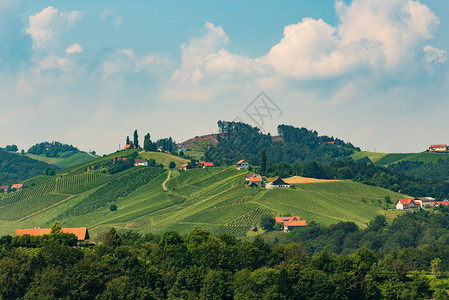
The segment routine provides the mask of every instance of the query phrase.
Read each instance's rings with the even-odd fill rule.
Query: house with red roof
[[[5,193],[7,191],[9,187],[7,186],[0,186],[0,190],[3,190]]]
[[[182,164],[180,168],[182,170],[186,171],[188,168],[188,164]]]
[[[24,184],[13,184],[11,187],[11,189],[15,189],[18,190],[22,189],[23,185]]]
[[[307,225],[306,220],[300,220],[299,216],[290,216],[288,217],[275,217],[275,222],[278,223],[282,223],[284,226],[284,232],[289,232],[291,228],[298,227],[302,227]]]
[[[261,186],[263,181],[262,176],[255,174],[253,175],[256,175],[249,178],[250,184],[253,183],[258,184],[256,185]]]
[[[443,200],[445,201],[437,201],[435,202],[435,206],[449,206],[449,201],[447,200]]]
[[[396,203],[396,209],[407,209],[416,208],[418,207],[416,203],[413,198],[409,198],[407,199],[398,199]]]
[[[433,145],[430,145],[429,148],[429,152],[446,152],[448,151],[448,147],[447,144],[437,144]]]
[[[134,166],[148,166],[149,164],[148,165],[148,160],[146,159],[135,159],[134,162]]]
[[[127,144],[126,144],[124,148],[124,150],[136,148],[136,146],[135,145]]]
[[[237,162],[236,166],[238,170],[247,169],[249,168],[249,163],[245,160],[244,159],[240,160],[239,162]]]
[[[61,228],[61,232],[64,233],[72,233],[76,235],[78,240],[78,242],[83,242],[90,239],[90,238],[87,227],[77,227],[73,228]],[[30,235],[34,236],[38,236],[51,233],[51,229],[49,228],[36,228],[32,229],[17,229],[15,235],[15,236]]]

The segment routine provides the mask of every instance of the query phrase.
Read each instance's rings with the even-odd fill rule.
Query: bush
[[[117,210],[117,205],[113,204],[111,205],[110,206],[110,211],[113,212]]]

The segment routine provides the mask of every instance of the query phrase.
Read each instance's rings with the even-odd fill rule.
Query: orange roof
[[[286,226],[292,227],[299,226],[306,226],[306,220],[299,220],[301,219],[297,216],[292,216],[288,217],[275,217],[275,221],[278,223],[283,223],[285,227]]]
[[[238,162],[237,161],[237,165],[241,164],[246,160],[243,159]]]
[[[438,201],[437,200],[436,205],[442,205],[449,206],[449,201]]]
[[[292,227],[305,226],[307,225],[305,220],[300,220],[296,221],[290,221],[284,222],[284,226]]]
[[[435,145],[430,145],[429,149],[430,148],[438,148],[447,147],[447,144],[437,144]]]
[[[181,168],[189,166],[187,165],[189,164],[185,164],[181,165]]]
[[[417,203],[415,203],[413,198],[408,198],[410,199],[398,199],[398,201],[399,201],[404,205],[408,205],[412,202],[416,204]]]
[[[78,239],[78,241],[82,241],[90,239],[87,227],[77,227],[73,228],[61,228],[62,233],[72,233],[76,235]],[[27,234],[30,235],[34,236],[38,236],[51,233],[51,229],[49,228],[37,228],[33,229],[17,229],[15,235],[15,236],[19,236]]]
[[[131,148],[131,144],[126,144],[124,148],[124,150],[126,150],[130,148]],[[136,148],[136,146],[134,145],[132,145],[132,148]]]
[[[19,189],[23,187],[23,184],[14,184],[10,187],[12,188]]]
[[[335,144],[335,142],[333,141],[329,142],[326,143],[328,144]]]
[[[212,167],[215,165],[211,162],[205,162],[202,164],[206,167]]]
[[[256,175],[249,178],[250,182],[260,182],[262,181],[262,177],[260,175]]]

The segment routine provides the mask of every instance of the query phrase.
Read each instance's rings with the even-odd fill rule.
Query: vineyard
[[[66,190],[72,188],[76,186],[80,186],[88,184],[102,177],[104,177],[107,175],[91,172],[87,172],[89,173],[85,173],[77,175],[65,176],[61,176],[56,179],[56,182],[55,191]]]

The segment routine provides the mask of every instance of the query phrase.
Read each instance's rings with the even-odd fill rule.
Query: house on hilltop
[[[72,233],[76,235],[78,240],[78,242],[83,242],[90,239],[90,238],[87,227],[76,227],[72,228],[61,228],[61,232],[64,233]],[[30,235],[34,236],[38,236],[51,233],[51,229],[49,228],[36,228],[32,229],[17,229],[15,235],[15,236]]]
[[[289,187],[291,186],[279,177],[278,177],[272,182],[267,184],[266,187],[266,188],[281,187]]]
[[[134,166],[148,166],[149,164],[148,165],[148,160],[146,159],[135,159],[134,162],[135,160]]]
[[[435,202],[435,206],[449,206],[449,201],[447,200],[443,200],[445,201],[439,201]]]
[[[180,168],[182,170],[186,171],[188,168],[188,164],[186,163],[187,164],[182,164]]]
[[[256,175],[251,177],[250,176],[249,182],[250,180],[250,184],[253,183],[258,184],[256,185],[261,186],[263,181],[262,176],[254,174]]]
[[[0,190],[3,190],[5,193],[7,191],[9,187],[7,186],[0,186]]]
[[[247,169],[249,168],[249,163],[245,160],[244,159],[240,160],[239,162],[237,162],[236,166],[238,170]]]
[[[133,149],[137,147],[135,145],[127,144],[126,144],[124,148],[124,150],[131,149]]]
[[[178,146],[177,151],[179,152],[183,151],[181,152],[184,152],[189,150],[188,147],[183,144],[179,145]]]
[[[307,225],[306,220],[300,220],[299,216],[291,216],[289,217],[275,217],[275,222],[278,223],[282,223],[284,226],[284,232],[289,232],[291,228],[298,227],[302,227]]]
[[[396,209],[406,209],[417,208],[417,205],[413,198],[408,198],[410,199],[398,199],[395,206],[396,206]]]
[[[437,144],[435,145],[430,145],[429,148],[429,152],[448,152],[448,148],[447,144]]]
[[[23,184],[13,184],[11,187],[11,189],[21,190],[23,186]]]

